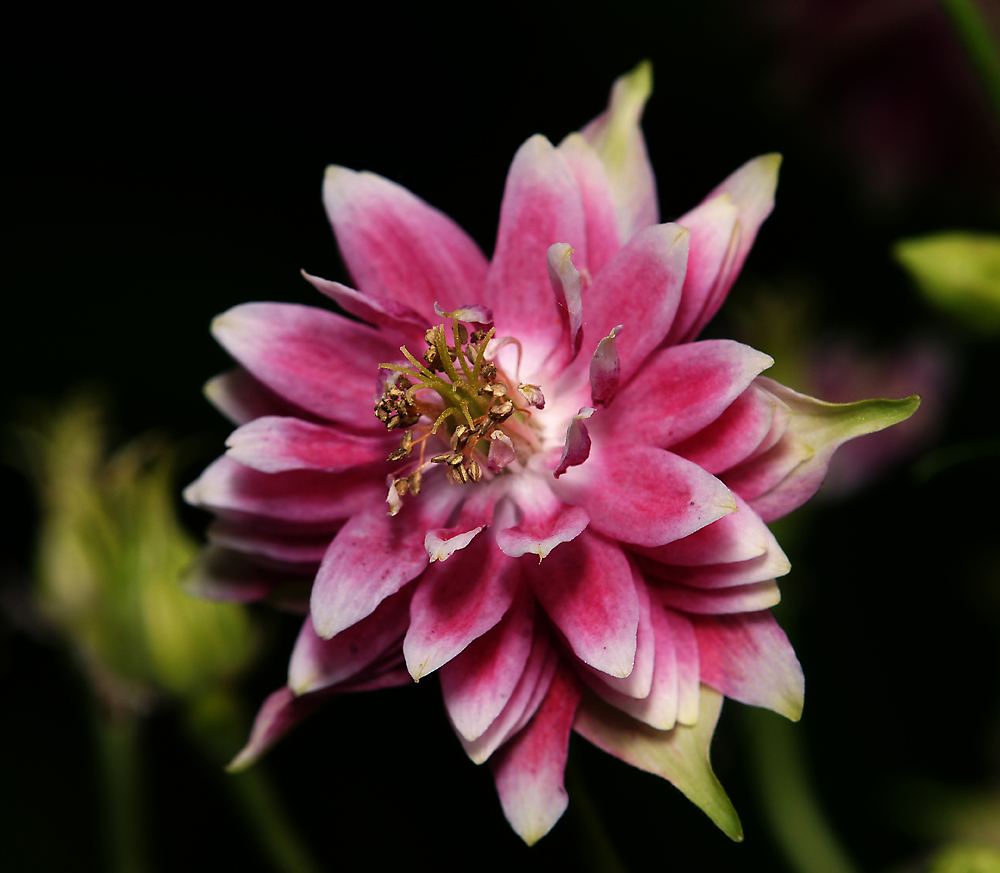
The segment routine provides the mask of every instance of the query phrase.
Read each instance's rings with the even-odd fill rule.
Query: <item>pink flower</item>
[[[556,147],[535,135],[517,151],[508,176],[492,261],[445,215],[381,176],[331,167],[323,184],[326,208],[357,290],[311,276],[305,278],[360,322],[323,309],[271,302],[239,305],[215,319],[213,334],[242,367],[208,383],[207,395],[238,424],[225,453],[186,491],[186,499],[217,514],[196,582],[204,592],[221,598],[294,600],[295,584],[311,583],[308,615],[292,655],[288,684],[267,699],[236,767],[247,765],[317,705],[335,693],[403,684],[438,672],[449,719],[473,762],[489,761],[507,819],[528,844],[546,834],[566,808],[563,772],[571,728],[605,750],[673,782],[736,839],[740,825],[708,762],[708,748],[724,695],[799,718],[803,675],[787,639],[767,610],[780,599],[775,581],[790,565],[765,524],[801,504],[817,489],[836,444],[906,417],[916,403],[828,406],[759,376],[772,359],[735,341],[694,339],[723,301],[773,203],[779,158],[769,154],[743,166],[676,223],[658,224],[657,197],[638,121],[651,86],[648,64],[615,83],[609,110]]]

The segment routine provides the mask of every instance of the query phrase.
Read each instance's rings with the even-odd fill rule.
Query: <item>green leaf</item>
[[[1000,332],[1000,236],[984,233],[951,232],[898,241],[894,248],[895,257],[914,279],[928,300],[977,331],[992,334]]]
[[[723,696],[716,690],[702,684],[699,717],[695,726],[678,725],[669,731],[657,730],[621,712],[591,693],[586,694],[577,715],[574,729],[589,741],[603,750],[636,767],[667,779],[703,811],[728,836],[735,841],[743,841],[743,831],[736,811],[714,773],[709,760],[709,748],[722,706]]]

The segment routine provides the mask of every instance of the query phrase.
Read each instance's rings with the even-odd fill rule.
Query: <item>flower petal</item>
[[[737,509],[735,498],[721,482],[696,465],[665,450],[642,445],[613,444],[596,447],[586,465],[572,469],[552,486],[554,492],[566,502],[582,506],[590,516],[592,528],[622,542],[646,546],[656,546],[686,537]]]
[[[501,551],[512,557],[519,557],[527,553],[538,555],[540,561],[549,555],[557,545],[573,540],[585,530],[590,519],[581,507],[560,507],[561,511],[549,516],[532,516],[526,513],[518,525],[497,531],[496,542]]]
[[[660,731],[639,722],[591,695],[585,695],[577,713],[574,729],[597,747],[638,768],[667,779],[700,808],[733,840],[740,841],[743,837],[742,828],[735,810],[713,771],[709,759],[709,748],[722,705],[722,695],[703,685],[701,692],[701,717],[693,727],[680,725],[669,731]]]
[[[573,541],[556,550],[541,564],[527,568],[529,581],[544,610],[562,633],[576,655],[587,664],[613,676],[626,677],[633,671],[640,606],[628,562],[618,545],[586,531]]]
[[[582,277],[571,258],[574,252],[573,248],[567,243],[556,243],[548,248],[546,259],[550,283],[555,294],[559,315],[568,334],[567,358],[576,355],[582,342],[582,308],[581,293]]]
[[[337,303],[343,310],[372,325],[401,335],[418,345],[429,325],[427,317],[418,313],[409,306],[396,300],[369,293],[361,292],[339,283],[313,276],[302,270],[302,276],[319,291]]]
[[[636,556],[639,564],[648,576],[703,589],[725,588],[768,581],[787,574],[792,567],[780,548],[769,547],[765,554],[744,561],[696,566],[669,565],[647,559],[643,556]]]
[[[497,625],[470,643],[461,653],[441,667],[439,673],[444,702],[450,719],[456,731],[466,740],[473,741],[479,738],[494,722],[510,701],[526,667],[532,645],[535,609],[535,600],[527,586],[521,586],[510,607]]]
[[[234,431],[227,440],[227,455],[235,461],[265,473],[273,473],[291,470],[317,470],[329,472],[340,472],[356,466],[384,461],[394,447],[392,438],[383,436],[361,436],[344,432],[335,428],[288,417],[266,416],[253,420]]]
[[[558,146],[558,151],[566,160],[581,192],[585,216],[588,260],[584,266],[591,276],[595,275],[621,246],[622,242],[610,182],[604,165],[597,152],[579,132],[567,136]]]
[[[484,536],[445,563],[434,564],[422,576],[410,607],[410,624],[402,647],[408,668],[415,681],[433,672],[459,654],[474,640],[494,627],[501,619],[512,603],[520,578],[519,565],[494,547]]]
[[[419,313],[430,313],[436,300],[449,310],[478,296],[486,276],[487,262],[476,244],[448,217],[401,186],[371,172],[358,172],[337,166],[327,167],[323,188],[323,200],[346,265],[360,290],[374,298],[394,301]]]
[[[641,229],[659,222],[658,201],[655,180],[640,125],[643,110],[652,90],[652,65],[644,60],[634,69],[616,80],[612,89],[608,109],[583,128],[580,133],[597,151],[606,169],[617,214],[621,238],[625,243]]]
[[[303,585],[307,587],[313,573],[294,566],[284,567],[270,566],[243,553],[216,545],[209,545],[198,556],[186,575],[183,583],[185,591],[193,596],[219,601],[252,602],[262,600],[283,589],[293,589]]]
[[[689,232],[675,224],[662,224],[646,228],[616,253],[594,279],[584,298],[584,316],[585,348],[595,349],[599,339],[608,335],[616,325],[624,325],[624,338],[618,349],[621,366],[621,382],[627,381],[652,351],[659,345],[670,328],[679,302],[687,263]]]
[[[219,518],[210,524],[207,533],[208,540],[215,545],[288,564],[311,565],[318,567],[339,524],[328,530],[305,528],[293,531],[268,526],[266,521]]]
[[[568,798],[563,782],[570,733],[581,694],[578,682],[566,667],[557,670],[545,699],[528,724],[491,759],[491,767],[504,813],[515,832],[529,845],[533,845],[553,827],[568,806]]]
[[[701,696],[699,691],[700,683],[700,669],[699,652],[696,635],[691,620],[684,614],[670,609],[662,604],[658,596],[658,589],[650,586],[651,611],[654,615],[659,611],[666,620],[673,640],[677,665],[678,685],[677,720],[678,724],[691,726],[696,724],[700,717]]]
[[[607,336],[601,339],[591,359],[589,373],[590,377],[592,402],[596,406],[607,407],[613,399],[617,391],[620,380],[620,358],[617,350],[616,335],[624,326],[616,325]]]
[[[283,686],[267,697],[255,719],[248,742],[226,768],[230,772],[241,772],[253,764],[287,733],[301,721],[329,699],[331,693],[322,693],[297,697],[290,688]]]
[[[682,319],[677,320],[667,340],[671,344],[692,342],[718,310],[743,266],[761,225],[773,209],[774,197],[781,157],[777,154],[767,154],[749,161],[733,173],[708,195],[703,203],[676,221],[692,230],[692,250],[700,251],[703,245],[708,250],[718,250],[718,240],[725,237],[729,220],[724,206],[731,203],[738,211],[731,256],[722,259],[718,273],[713,276],[711,268],[698,271],[692,276],[692,285],[685,284],[684,295],[689,301]],[[707,261],[714,262],[713,255],[707,255]]]
[[[373,399],[379,364],[399,357],[398,349],[377,330],[322,309],[285,303],[249,303],[237,306],[216,317],[212,324],[212,332],[219,343],[259,381],[288,401],[322,417],[368,431],[382,431],[382,426],[373,414]]]
[[[515,155],[506,182],[494,255],[488,272],[486,304],[492,307],[498,336],[513,335],[530,340],[530,347],[525,348],[527,373],[534,372],[562,337],[562,323],[546,270],[547,251],[553,243],[566,242],[574,248],[582,262],[586,262],[586,239],[582,201],[575,181],[564,159],[544,136],[536,135],[525,142]]]
[[[313,692],[351,679],[393,648],[397,649],[406,631],[409,617],[409,605],[413,592],[412,588],[407,588],[385,599],[371,615],[330,639],[322,639],[315,631],[311,617],[307,617],[297,639],[289,664],[288,685],[297,695]]]
[[[571,467],[583,464],[589,457],[592,444],[588,429],[584,423],[585,419],[590,418],[596,411],[590,407],[582,407],[579,411],[571,420],[567,430],[563,451],[558,465],[552,475],[557,479]]]
[[[240,425],[260,416],[269,415],[292,416],[311,420],[314,416],[270,390],[241,367],[236,367],[209,380],[203,387],[203,393],[216,409],[233,423]]]
[[[728,340],[709,340],[661,350],[650,356],[630,383],[619,390],[614,416],[604,416],[599,427],[630,441],[666,448],[687,439],[717,420],[746,389],[760,372],[774,363],[772,358],[748,346]],[[627,345],[625,335],[619,346]]]
[[[212,463],[199,477],[184,490],[184,499],[189,503],[212,511],[223,516],[253,516],[307,524],[333,523],[381,503],[384,497],[384,489],[372,467],[353,468],[343,473],[329,473],[306,470],[299,470],[270,474],[254,470],[224,455]]]
[[[733,495],[737,510],[698,530],[688,536],[654,548],[638,548],[640,553],[666,564],[690,566],[746,561],[763,555],[773,549],[780,553],[780,548],[772,533],[749,505],[738,496]]]
[[[689,613],[704,614],[731,614],[752,612],[770,608],[780,602],[780,595],[778,587],[774,579],[761,582],[725,588],[701,589],[681,585],[667,584],[659,586],[659,597],[663,604]]]
[[[697,636],[702,680],[730,698],[749,704],[768,708],[794,721],[800,719],[803,703],[804,679],[801,667],[786,636],[769,611],[729,616],[693,616],[691,620]]]

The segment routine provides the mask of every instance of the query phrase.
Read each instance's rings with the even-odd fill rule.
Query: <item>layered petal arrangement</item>
[[[324,181],[323,199],[355,288],[307,275],[308,281],[353,318],[311,307],[270,302],[239,305],[215,319],[212,332],[240,366],[208,383],[208,398],[238,425],[221,456],[186,490],[186,500],[217,514],[191,585],[207,596],[309,605],[284,686],[266,701],[235,767],[247,766],[316,706],[339,693],[399,685],[438,673],[448,718],[472,761],[489,762],[507,820],[528,844],[547,834],[568,805],[562,777],[572,729],[610,754],[672,781],[734,839],[741,835],[738,819],[709,765],[708,749],[724,696],[798,718],[803,704],[803,671],[770,611],[789,564],[766,524],[799,506],[817,490],[838,444],[909,417],[918,400],[825,404],[760,376],[773,360],[752,348],[727,340],[695,340],[722,303],[772,205],[780,157],[766,154],[742,166],[676,223],[659,224],[655,184],[639,123],[652,81],[646,63],[615,83],[607,111],[557,146],[535,135],[519,149],[509,170],[492,261],[450,219],[403,188],[377,175],[331,166]]]

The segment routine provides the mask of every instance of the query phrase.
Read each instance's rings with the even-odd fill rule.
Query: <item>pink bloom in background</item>
[[[241,366],[209,383],[206,394],[237,425],[226,451],[186,492],[187,500],[218,515],[193,584],[208,596],[290,602],[310,583],[309,612],[291,658],[287,685],[266,700],[236,767],[248,765],[317,705],[337,693],[404,684],[438,672],[448,717],[470,758],[491,767],[504,812],[515,831],[529,844],[546,834],[567,807],[563,773],[571,729],[621,759],[671,780],[734,839],[740,823],[708,763],[708,749],[724,696],[799,718],[804,682],[797,658],[770,613],[789,563],[765,524],[799,506],[817,490],[836,445],[908,417],[917,401],[825,405],[758,375],[773,361],[752,348],[727,340],[694,341],[727,295],[772,204],[780,158],[769,154],[746,163],[677,223],[659,224],[656,188],[638,123],[652,82],[647,64],[615,83],[608,111],[557,146],[535,135],[519,149],[509,170],[492,261],[449,218],[387,179],[334,166],[327,171],[323,200],[356,289],[307,275],[308,281],[358,321],[319,308],[277,303],[244,303],[216,318],[212,332]]]

